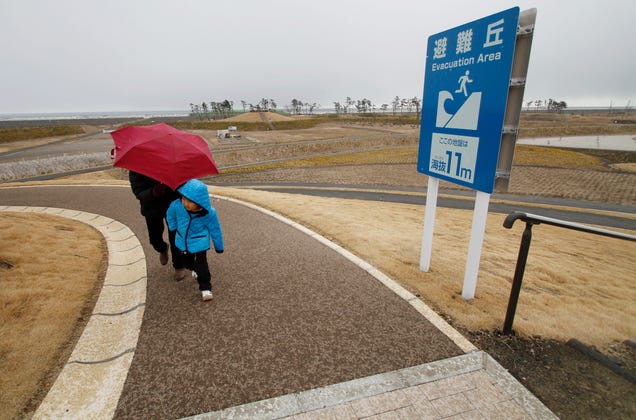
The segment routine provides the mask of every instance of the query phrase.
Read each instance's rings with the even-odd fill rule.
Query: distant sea
[[[189,116],[190,110],[168,110],[166,111],[128,111],[106,112],[70,112],[48,113],[0,113],[0,121],[46,120],[56,120],[61,119],[65,120],[82,119],[98,119],[102,118],[106,119],[115,118],[142,118],[165,117],[174,117]]]

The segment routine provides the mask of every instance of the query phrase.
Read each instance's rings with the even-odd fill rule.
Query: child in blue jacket
[[[210,272],[207,260],[207,250],[211,248],[210,237],[211,237],[216,253],[223,253],[224,247],[222,233],[216,211],[212,206],[206,184],[196,179],[187,182],[177,190],[182,197],[172,202],[167,211],[166,217],[169,230],[175,233],[175,245],[183,254],[183,261],[186,268],[192,270],[198,281],[203,300],[207,301],[213,298]]]

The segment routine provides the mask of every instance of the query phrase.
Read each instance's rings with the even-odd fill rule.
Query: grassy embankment
[[[85,134],[81,126],[77,125],[57,125],[55,126],[27,127],[13,128],[0,128],[0,143],[7,143],[17,141],[61,136]]]

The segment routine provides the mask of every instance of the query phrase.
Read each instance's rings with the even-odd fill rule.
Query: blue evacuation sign
[[[492,193],[494,183],[511,73],[519,13],[519,8],[515,7],[428,37],[428,41],[418,161],[419,172],[487,193]]]

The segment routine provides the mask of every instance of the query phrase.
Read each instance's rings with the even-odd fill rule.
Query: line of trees
[[[227,118],[233,115],[233,102],[226,99],[221,102],[216,102],[212,101],[208,103],[204,102],[197,104],[190,103],[191,115],[196,117],[201,120],[220,119]]]
[[[243,112],[264,112],[274,111],[277,109],[278,105],[274,99],[263,98],[256,104],[249,103],[243,100],[241,101],[243,108]],[[305,102],[304,101],[293,98],[290,104],[284,106],[287,113],[294,114],[312,114],[320,105],[316,103]]]
[[[547,99],[545,100],[531,100],[526,102],[527,110],[529,111],[531,106],[535,106],[535,110],[543,109],[554,112],[559,112],[567,108],[567,103],[564,101],[559,101],[551,99]]]
[[[251,103],[241,100],[241,103],[243,108],[243,112],[247,112],[247,108],[251,112],[267,112],[275,110],[277,108],[277,104],[274,99],[263,98],[255,104]]]
[[[292,114],[308,114],[310,115],[321,106],[315,102],[311,103],[307,101],[304,102],[295,98],[292,99],[290,104],[285,107],[286,111]]]
[[[416,113],[417,119],[421,114],[421,101],[418,97],[408,98],[395,97],[390,104],[385,103],[378,106],[366,98],[355,100],[348,96],[343,102],[333,102],[335,114],[346,114],[353,113],[362,114],[378,112],[387,113],[390,107],[393,115],[404,113]],[[212,101],[198,104],[190,103],[191,116],[200,120],[223,119],[235,115],[234,102],[227,99],[218,102]],[[534,108],[535,111],[544,110],[558,113],[569,107],[565,101],[550,99],[525,101],[527,112]],[[286,112],[292,114],[313,114],[321,105],[314,102],[304,101],[293,98],[290,104],[283,106]],[[274,99],[263,98],[254,104],[241,100],[243,112],[267,112],[276,110],[279,106]],[[628,112],[631,110],[631,101],[628,101],[624,111]],[[610,103],[610,114],[612,110],[612,103]]]
[[[385,103],[378,106],[372,103],[372,101],[366,98],[355,100],[348,96],[343,102],[333,102],[336,114],[360,113],[365,114],[380,111],[385,113],[391,108],[393,115],[406,112],[411,113],[415,112],[419,118],[421,110],[421,101],[418,97],[408,98],[401,98],[397,95],[393,100],[390,105]],[[234,114],[234,102],[226,99],[219,102],[212,101],[199,104],[190,103],[191,115],[201,120],[219,119],[228,118]],[[285,106],[285,111],[291,114],[313,114],[321,105],[315,102],[305,101],[294,98],[291,103]],[[264,112],[275,111],[278,105],[274,99],[263,98],[255,103],[251,103],[241,100],[241,104],[244,112]]]
[[[345,114],[353,112],[362,113],[375,112],[379,109],[386,114],[390,104],[381,104],[379,107],[374,104],[368,99],[364,98],[359,100],[354,100],[350,97],[347,97],[342,103],[338,102],[334,102],[334,108],[337,114]],[[415,112],[419,118],[421,110],[421,101],[419,98],[415,97],[409,99],[396,96],[391,104],[392,108],[391,108],[394,115],[395,115],[399,109],[400,114],[406,112],[410,113]]]

